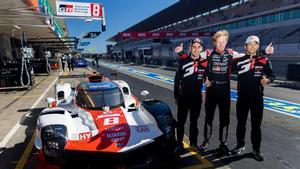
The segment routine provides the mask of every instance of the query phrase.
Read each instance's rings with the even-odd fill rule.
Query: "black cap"
[[[203,45],[203,41],[199,38],[195,38],[191,40],[190,44],[191,46],[195,43],[199,43],[202,47]]]

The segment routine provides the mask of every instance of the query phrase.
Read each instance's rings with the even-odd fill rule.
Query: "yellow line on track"
[[[36,132],[38,131],[35,130],[30,140],[25,149],[25,150],[22,155],[20,159],[19,160],[18,162],[17,160],[17,164],[15,168],[16,169],[23,169],[32,151],[34,145],[34,141],[36,136]],[[65,72],[62,74],[68,75],[69,73],[70,72]],[[32,96],[27,96],[28,97],[34,97],[34,95],[30,95]]]
[[[183,169],[196,169],[207,168],[215,166],[210,162],[210,161],[206,159],[196,152],[191,150],[190,151],[190,155],[192,155],[198,159],[201,163],[201,164],[191,166],[183,167]],[[185,142],[183,142],[184,146],[184,148],[189,148],[190,146]]]
[[[36,131],[34,131],[34,132],[30,140],[30,141],[26,147],[26,148],[17,164],[15,168],[16,169],[23,169],[26,163],[29,156],[30,155],[34,145],[35,135],[36,137]]]

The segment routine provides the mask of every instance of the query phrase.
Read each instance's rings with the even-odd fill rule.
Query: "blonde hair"
[[[229,34],[230,33],[226,30],[219,30],[221,31],[217,31],[213,36],[213,41],[215,42],[217,38],[222,37],[220,36],[225,36],[228,42]]]

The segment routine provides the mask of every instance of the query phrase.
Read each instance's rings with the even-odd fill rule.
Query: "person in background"
[[[69,71],[73,71],[74,69],[74,60],[71,54],[68,54],[67,60]]]
[[[63,71],[65,71],[65,64],[66,58],[64,54],[62,54],[62,56],[60,58]]]

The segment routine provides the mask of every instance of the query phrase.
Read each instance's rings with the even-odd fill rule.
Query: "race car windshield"
[[[124,100],[122,96],[122,94],[119,88],[116,88],[112,89],[107,89],[99,91],[90,91],[82,90],[78,91],[76,98],[77,103],[80,107],[90,109],[101,109],[106,106],[112,108],[124,105]]]

